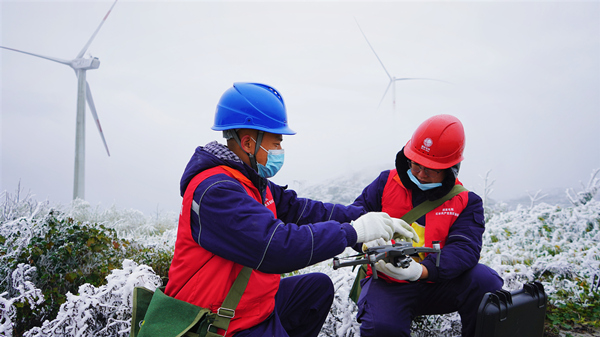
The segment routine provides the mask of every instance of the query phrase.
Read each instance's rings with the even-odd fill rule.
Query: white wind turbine
[[[114,2],[91,37],[83,48],[73,60],[66,60],[27,52],[11,48],[0,46],[1,48],[45,59],[63,64],[72,68],[75,72],[78,79],[77,94],[76,136],[73,199],[79,198],[84,199],[85,171],[85,108],[86,100],[96,124],[108,155],[110,156],[108,148],[98,117],[91,93],[90,87],[86,80],[86,71],[99,68],[100,62],[98,58],[94,57],[85,58],[84,55],[118,0]]]
[[[379,103],[378,108],[379,108],[387,93],[391,85],[392,86],[393,96],[393,110],[395,111],[396,96],[395,94],[396,90],[395,89],[395,85],[396,81],[411,80],[431,80],[445,82],[445,81],[427,78],[398,78],[394,76],[390,75],[383,63],[377,54],[364,33],[359,24],[357,19],[355,18],[357,24],[359,29],[373,52],[386,73],[389,79],[390,80],[382,97]]]

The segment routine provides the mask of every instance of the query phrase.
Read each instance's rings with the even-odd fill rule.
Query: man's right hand
[[[370,212],[363,215],[357,219],[351,222],[351,224],[354,228],[357,234],[357,242],[366,242],[381,238],[387,241],[391,239],[394,233],[395,229],[394,223],[391,217],[386,212]]]

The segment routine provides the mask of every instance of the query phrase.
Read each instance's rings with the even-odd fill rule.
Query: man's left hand
[[[365,252],[370,248],[377,247],[377,246],[392,245],[392,242],[390,241],[386,241],[383,239],[379,238],[379,239],[374,240],[363,243],[362,247],[362,251]]]
[[[382,272],[387,275],[399,280],[416,281],[420,278],[423,272],[423,266],[411,259],[409,266],[407,268],[397,267],[391,263],[387,263],[381,260],[376,263],[375,267],[378,272]]]

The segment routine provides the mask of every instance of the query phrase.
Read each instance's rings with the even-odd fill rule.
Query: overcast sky
[[[283,185],[299,180],[314,184],[361,170],[377,176],[380,170],[393,167],[396,152],[407,142],[416,127],[427,118],[442,113],[457,115],[465,126],[467,141],[460,177],[467,187],[481,193],[482,177],[488,170],[495,181],[492,197],[500,200],[557,188],[579,188],[579,182],[587,182],[593,169],[600,168],[600,2],[454,2],[226,2],[122,1],[118,2],[87,52],[101,60],[100,68],[86,73],[111,154],[108,158],[88,109],[86,113],[86,199],[94,206],[138,209],[147,214],[180,210],[179,179],[195,147],[222,138],[220,132],[211,131],[217,99],[236,81],[264,82],[280,90],[288,107],[289,125],[298,135],[284,137],[287,162],[273,181]],[[1,190],[16,191],[18,184],[41,200],[65,204],[72,199],[75,137],[76,77],[70,67],[15,52],[0,50],[1,104]],[[113,1],[0,1],[0,45],[70,60],[81,50],[110,7]],[[418,80],[397,82],[394,108],[392,89],[377,108],[389,79],[359,30],[356,19],[391,76],[433,78],[448,82]]]

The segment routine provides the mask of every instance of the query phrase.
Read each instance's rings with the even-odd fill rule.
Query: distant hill
[[[346,205],[352,203],[365,187],[369,184],[386,168],[376,169],[371,168],[362,171],[358,171],[350,174],[322,182],[309,184],[305,181],[294,181],[289,187],[297,192],[299,196],[317,200],[325,202],[338,203]],[[540,197],[534,204],[544,203],[564,207],[572,206],[566,195],[566,188],[556,188],[546,191],[541,189]],[[515,210],[519,204],[525,207],[531,206],[531,199],[525,192],[520,196],[506,200],[495,199],[492,193],[490,200],[490,205],[494,205],[500,203],[506,204],[507,210]],[[535,192],[530,193],[533,196]]]
[[[535,204],[544,203],[558,206],[563,207],[567,207],[572,206],[571,202],[568,199],[566,193],[567,188],[556,188],[547,191],[541,190],[540,194],[541,198],[535,202]],[[519,204],[528,208],[531,204],[531,198],[527,195],[522,195],[522,196],[506,200],[502,200],[499,202],[505,203],[508,207],[509,210],[514,210]],[[498,202],[491,197],[492,205]],[[535,193],[531,193],[532,197]]]

